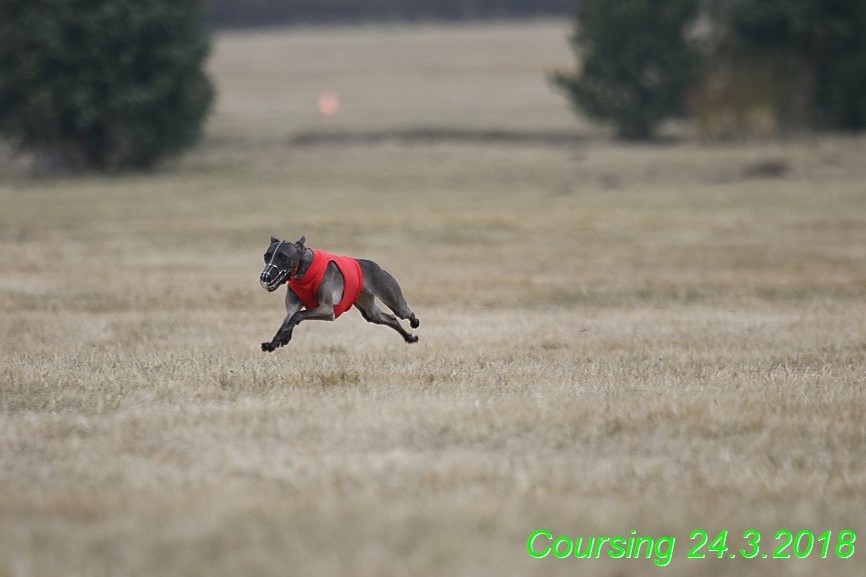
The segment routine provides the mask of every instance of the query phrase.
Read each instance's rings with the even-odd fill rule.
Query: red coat
[[[331,261],[336,264],[344,279],[344,290],[342,298],[339,303],[334,303],[334,318],[338,317],[352,306],[359,296],[363,282],[363,275],[360,265],[356,259],[345,256],[338,256],[318,250],[312,250],[313,257],[310,265],[301,278],[291,277],[288,283],[290,288],[299,298],[306,309],[312,309],[318,307],[317,293],[323,278],[326,267]]]

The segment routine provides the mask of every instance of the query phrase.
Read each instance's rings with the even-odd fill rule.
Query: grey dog
[[[269,246],[264,255],[265,266],[260,275],[260,283],[265,290],[272,293],[283,284],[288,284],[285,300],[287,315],[272,340],[261,344],[262,351],[271,352],[289,343],[295,326],[306,320],[332,320],[354,305],[368,322],[385,325],[399,332],[407,343],[418,342],[418,337],[406,331],[395,317],[382,311],[375,302],[376,297],[401,319],[408,320],[413,329],[421,324],[405,301],[400,286],[394,278],[373,261],[339,256],[307,248],[303,236],[295,243],[271,237]]]

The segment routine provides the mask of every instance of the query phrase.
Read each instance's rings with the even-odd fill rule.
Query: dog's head
[[[260,283],[265,290],[272,292],[278,288],[296,271],[305,252],[305,237],[302,236],[296,243],[284,241],[271,237],[269,246],[264,255],[265,265],[260,275]]]

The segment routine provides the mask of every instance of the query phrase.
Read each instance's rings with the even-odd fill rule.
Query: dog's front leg
[[[335,317],[332,305],[324,305],[310,310],[303,310],[295,313],[285,321],[273,339],[270,343],[262,343],[262,351],[271,352],[277,348],[286,345],[291,339],[294,328],[302,321],[307,320],[326,320],[333,321]]]
[[[286,324],[283,330],[285,331],[283,337],[287,342],[291,339],[292,331],[300,322],[308,320],[318,320],[333,321],[335,317],[333,305],[322,303],[319,307],[312,309],[307,309],[296,312]]]
[[[297,322],[295,318],[302,305],[301,301],[293,291],[287,287],[287,292],[285,301],[285,305],[287,313],[285,318],[277,332],[270,342],[265,342],[261,344],[261,349],[266,352],[272,352],[278,348],[287,344],[291,339],[292,331]]]
[[[294,326],[298,323],[295,319],[296,313],[293,315],[287,316],[273,338],[270,342],[266,342],[261,345],[263,351],[272,352],[278,348],[287,345],[290,341],[292,337],[292,333]]]

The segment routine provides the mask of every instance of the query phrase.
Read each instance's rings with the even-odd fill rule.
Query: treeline
[[[573,14],[578,4],[575,0],[413,0],[408,2],[404,0],[207,0],[207,22],[212,27],[219,28],[380,21],[468,20],[569,15]]]
[[[629,138],[650,138],[663,120],[677,116],[690,118],[701,133],[710,137],[769,136],[813,130],[866,130],[866,3],[862,0],[616,0],[582,0],[571,40],[578,63],[575,73],[559,72],[551,78],[585,116],[613,124],[621,136]]]

